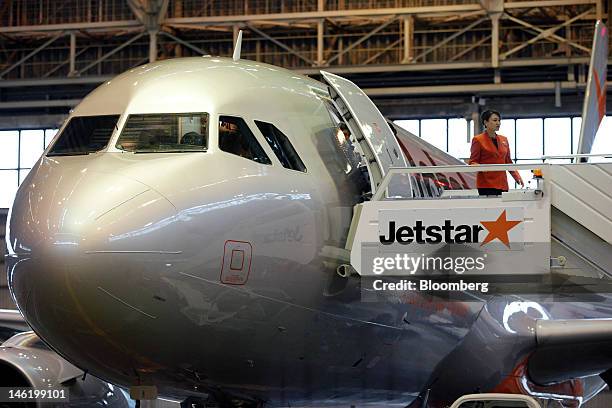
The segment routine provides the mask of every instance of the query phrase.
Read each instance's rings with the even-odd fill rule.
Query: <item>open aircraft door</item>
[[[378,186],[391,167],[407,167],[407,164],[393,132],[380,112],[367,95],[354,83],[337,75],[324,71],[320,71],[325,82],[329,85],[331,97],[334,105],[343,118],[352,134],[358,142],[366,160],[371,182],[372,194],[375,194]]]

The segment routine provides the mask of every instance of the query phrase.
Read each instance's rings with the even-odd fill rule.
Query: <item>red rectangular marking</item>
[[[220,279],[221,283],[235,285],[244,285],[248,280],[251,268],[252,254],[252,246],[249,242],[243,241],[227,240],[224,245],[223,258],[222,256]]]

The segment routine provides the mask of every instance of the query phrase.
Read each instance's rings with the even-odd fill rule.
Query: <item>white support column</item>
[[[317,66],[323,66],[325,62],[324,59],[324,44],[325,22],[324,18],[317,21],[317,56],[315,61]],[[317,0],[317,11],[320,13],[325,10],[325,0]]]
[[[499,37],[500,31],[500,18],[504,11],[504,0],[481,0],[481,4],[486,11],[492,23],[491,38],[491,66],[494,68],[498,68],[500,59],[499,51],[500,47]]]
[[[476,110],[472,112],[473,132],[473,136],[480,134],[481,130],[480,117],[480,113]]]
[[[579,65],[578,66],[578,83],[581,84],[586,84],[587,78],[586,80],[587,74],[588,69],[587,71],[585,64],[581,64]]]
[[[491,54],[491,64],[493,68],[499,68],[499,46],[500,48],[499,39],[499,26],[500,14],[496,13],[490,16],[492,21]]]
[[[603,18],[603,7],[602,0],[597,0],[596,5],[596,16],[597,20],[602,20]],[[609,8],[612,7],[612,3],[608,5]],[[608,20],[608,27],[610,26],[610,22]]]
[[[151,30],[147,33],[149,33],[149,63],[155,62],[157,58],[157,52],[158,54],[157,45],[157,30]]]
[[[325,28],[323,19],[320,19],[317,23],[317,65],[320,66],[324,65],[324,30]]]
[[[556,83],[555,81],[555,107],[559,108],[562,106],[561,97],[561,84],[558,80]]]
[[[572,29],[571,25],[568,24],[565,28],[565,37],[568,43],[563,44],[563,45],[565,49],[565,54],[567,57],[571,57],[572,52],[571,47],[567,44],[572,41]]]
[[[402,17],[404,33],[403,44],[403,57],[401,63],[409,63],[413,62],[413,53],[414,31],[414,17],[411,15]]]
[[[73,31],[70,34],[70,41],[69,62],[69,71],[68,76],[74,76],[76,73],[76,35]]]
[[[156,61],[158,52],[157,36],[160,30],[160,26],[166,17],[167,10],[169,4],[169,0],[127,0],[129,6],[136,17],[144,26],[149,35],[149,63]]]

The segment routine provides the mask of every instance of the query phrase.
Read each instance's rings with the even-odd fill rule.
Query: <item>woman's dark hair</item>
[[[496,114],[501,120],[501,115],[498,111],[492,110],[485,110],[481,115],[481,121],[484,126],[484,122],[489,120],[490,117],[494,114]]]

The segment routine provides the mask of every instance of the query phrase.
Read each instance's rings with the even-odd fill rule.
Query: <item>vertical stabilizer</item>
[[[594,37],[585,97],[582,114],[582,121],[577,152],[579,154],[586,154],[590,153],[598,129],[606,111],[606,89],[607,69],[608,47],[608,34],[606,26],[599,20],[596,25]]]
[[[238,34],[233,54],[233,59],[234,61],[238,61],[240,59],[242,42],[242,35],[243,33],[241,29]]]

